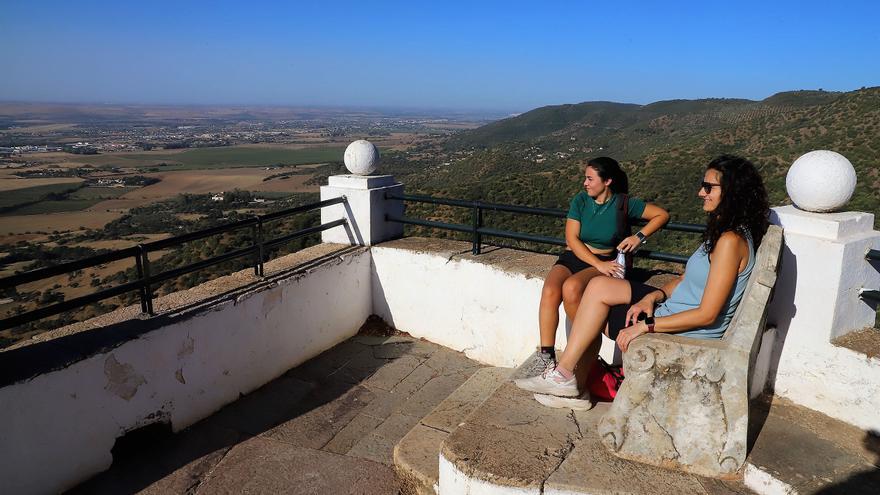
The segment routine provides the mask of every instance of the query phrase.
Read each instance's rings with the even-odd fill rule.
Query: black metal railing
[[[154,315],[152,288],[161,282],[241,257],[252,256],[254,273],[258,276],[264,276],[265,250],[293,240],[345,224],[345,218],[301,230],[269,240],[264,240],[264,224],[269,221],[285,218],[296,214],[346,202],[346,197],[341,197],[304,205],[156,241],[83,259],[0,278],[0,290],[5,290],[25,284],[123,259],[134,258],[138,279],[68,300],[14,315],[0,320],[0,330],[14,327],[85,306],[133,291],[139,291],[141,309],[143,313]],[[179,246],[185,243],[250,227],[253,241],[251,245],[156,274],[151,274],[149,253]]]
[[[472,209],[472,225],[447,223],[394,215],[386,215],[386,220],[398,223],[468,233],[472,234],[472,254],[480,254],[483,236],[495,237],[560,246],[566,246],[565,240],[560,238],[489,228],[483,225],[483,212],[488,210],[522,214],[538,215],[559,218],[566,218],[567,210],[530,207],[431,197],[423,195],[409,195],[386,193],[385,199],[452,206]],[[685,264],[689,257],[683,255],[644,249],[636,251],[635,256],[648,259]],[[705,225],[670,222],[663,228],[667,230],[690,233],[701,233],[705,231]]]

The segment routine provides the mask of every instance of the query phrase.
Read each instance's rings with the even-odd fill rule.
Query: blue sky
[[[258,104],[476,109],[522,111],[543,105],[598,100],[640,103],[679,98],[728,97],[761,99],[780,91],[802,89],[851,90],[880,83],[880,1],[700,1],[460,2],[452,0],[433,2],[298,1],[276,2],[168,2],[3,0],[0,22],[0,100],[173,104]]]

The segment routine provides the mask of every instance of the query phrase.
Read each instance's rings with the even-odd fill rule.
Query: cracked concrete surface
[[[398,493],[400,483],[391,467],[393,446],[426,414],[482,367],[456,352],[404,335],[378,336],[360,334],[326,352],[178,434],[148,435],[136,444],[115,448],[112,468],[73,489],[71,493],[276,493]]]

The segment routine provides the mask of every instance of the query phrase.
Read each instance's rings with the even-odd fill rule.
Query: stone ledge
[[[476,255],[472,254],[472,244],[468,242],[445,239],[418,237],[406,237],[374,245],[378,248],[386,248],[433,254],[452,260],[464,260],[493,267],[505,272],[522,275],[528,278],[544,278],[557,259],[558,254],[546,254],[488,245],[482,245],[482,254]],[[636,268],[633,272],[633,279],[653,283],[663,283],[680,272],[661,270],[648,270]],[[563,251],[560,246],[559,252]]]

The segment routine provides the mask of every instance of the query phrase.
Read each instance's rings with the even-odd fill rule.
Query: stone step
[[[744,481],[747,486],[759,493],[809,494],[818,493],[880,494],[880,433],[863,431],[853,426],[778,397],[752,402],[750,426],[755,438],[745,467]]]
[[[528,393],[516,387],[510,380],[502,385],[485,401],[444,441],[440,452],[439,494],[476,493],[541,493],[545,481],[558,467],[582,436],[578,418],[580,414],[568,409],[553,409],[541,405]],[[538,356],[534,355],[513,373],[512,379],[533,375],[539,367]]]
[[[598,421],[608,410],[610,403],[598,403],[590,412],[547,408],[537,403],[530,394],[507,382],[500,387],[441,443],[438,489],[441,495],[462,493],[605,494],[618,493],[671,494],[818,493],[880,493],[880,437],[780,398],[758,399],[752,403],[750,420],[753,444],[741,481],[719,480],[646,465],[615,457],[602,445],[597,432]],[[526,376],[534,371],[535,365],[527,363],[511,377]]]
[[[403,486],[403,493],[424,495],[436,493],[438,481],[438,459],[441,446],[448,436],[485,400],[502,384],[508,379],[513,370],[508,368],[489,367],[478,370],[464,383],[438,405],[406,434],[394,448],[393,457],[394,467]]]

